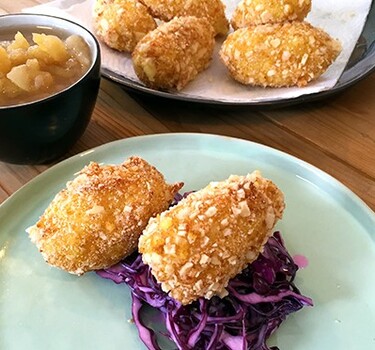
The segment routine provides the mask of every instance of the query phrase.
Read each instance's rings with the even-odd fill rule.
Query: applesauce
[[[18,32],[14,35],[14,40],[6,40],[0,41],[0,107],[20,104],[39,100],[54,94],[68,87],[80,79],[87,71],[91,64],[91,56],[89,47],[82,37],[76,35],[72,35],[62,39],[58,36],[54,34],[35,33],[25,34]]]

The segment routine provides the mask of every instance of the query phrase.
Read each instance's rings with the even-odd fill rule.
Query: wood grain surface
[[[340,94],[325,100],[281,109],[257,109],[246,107],[226,108],[174,101],[143,95],[129,91],[110,81],[102,79],[99,96],[90,124],[82,137],[64,158],[111,141],[138,135],[174,132],[188,132],[211,133],[236,137],[261,143],[289,153],[314,165],[338,179],[365,201],[375,211],[375,75],[373,74]],[[25,166],[0,163],[0,203],[33,178],[52,165],[34,166]],[[0,0],[0,14],[18,12],[23,8],[46,2],[42,0]]]

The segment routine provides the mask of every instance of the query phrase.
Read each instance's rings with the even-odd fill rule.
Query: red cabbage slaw
[[[167,331],[163,335],[173,341],[179,350],[278,350],[277,346],[269,347],[266,342],[270,335],[275,332],[288,315],[313,304],[311,299],[301,294],[294,281],[298,268],[286,249],[280,232],[275,232],[265,246],[263,251],[254,262],[229,282],[228,287],[229,295],[222,299],[215,297],[209,300],[202,298],[185,307],[162,291],[160,286],[152,275],[149,267],[142,262],[141,254],[134,254],[113,267],[97,272],[101,277],[113,280],[116,284],[125,283],[130,287],[132,295],[132,314],[141,339],[149,350],[161,350],[155,331],[146,325],[142,316],[142,310],[147,304],[157,309],[165,324]]]

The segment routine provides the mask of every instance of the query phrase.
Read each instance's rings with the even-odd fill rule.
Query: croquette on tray
[[[132,52],[139,40],[143,38],[147,33],[156,28],[156,23],[146,7],[136,0],[122,0],[118,1],[108,0],[96,0],[93,13],[93,24],[95,32],[99,39],[103,41],[108,46],[119,51]]]
[[[176,17],[188,16],[203,17],[207,18],[210,23],[214,28],[216,34],[225,35],[229,29],[229,23],[225,15],[225,7],[221,0],[188,0],[190,1],[182,0],[139,0],[148,7],[152,15],[165,21],[169,21]]]
[[[229,35],[221,47],[220,57],[228,69],[231,76],[237,81],[243,84],[256,86],[271,87],[305,86],[311,81],[316,79],[324,73],[341,52],[341,46],[339,42],[320,29],[314,27],[309,23],[297,21],[273,24],[267,24],[239,29]]]
[[[136,249],[139,237],[151,217],[167,209],[172,201],[176,192],[182,187],[182,183],[177,183],[170,185],[166,183],[162,174],[154,167],[139,157],[132,157],[120,165],[100,165],[93,162],[80,171],[75,179],[67,183],[66,188],[60,191],[49,205],[36,224],[27,230],[31,240],[37,246],[44,258],[50,265],[58,267],[74,274],[81,274],[91,270],[106,268],[116,263]]]
[[[296,20],[301,21],[307,16],[311,9],[311,0],[241,0],[233,12],[231,20],[231,25],[235,30],[239,28],[270,23],[279,23]]]
[[[211,61],[215,44],[214,33],[213,28],[206,18],[189,17],[177,17],[161,25],[155,30],[146,35],[137,45],[132,55],[134,69],[139,79],[151,88],[160,89],[174,89],[181,90],[201,72],[208,67]]]

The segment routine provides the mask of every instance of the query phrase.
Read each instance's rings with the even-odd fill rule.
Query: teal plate
[[[35,222],[55,195],[76,172],[91,161],[107,163],[119,163],[131,155],[140,155],[163,172],[169,181],[185,181],[185,190],[202,188],[210,181],[223,179],[232,174],[243,174],[259,168],[264,175],[275,181],[285,193],[287,206],[284,219],[278,224],[291,254],[302,254],[308,258],[310,264],[298,273],[296,282],[304,294],[313,298],[315,306],[298,312],[287,319],[269,342],[283,350],[339,350],[375,349],[375,214],[356,196],[336,180],[314,167],[289,155],[255,143],[219,136],[199,134],[167,134],[131,138],[111,143],[68,159],[51,168],[30,182],[0,206],[0,350],[25,349],[49,350],[70,349],[122,349],[131,350],[144,349],[134,325],[128,321],[131,317],[129,292],[127,287],[102,279],[93,272],[78,278],[48,266],[28,238],[24,230]]]

